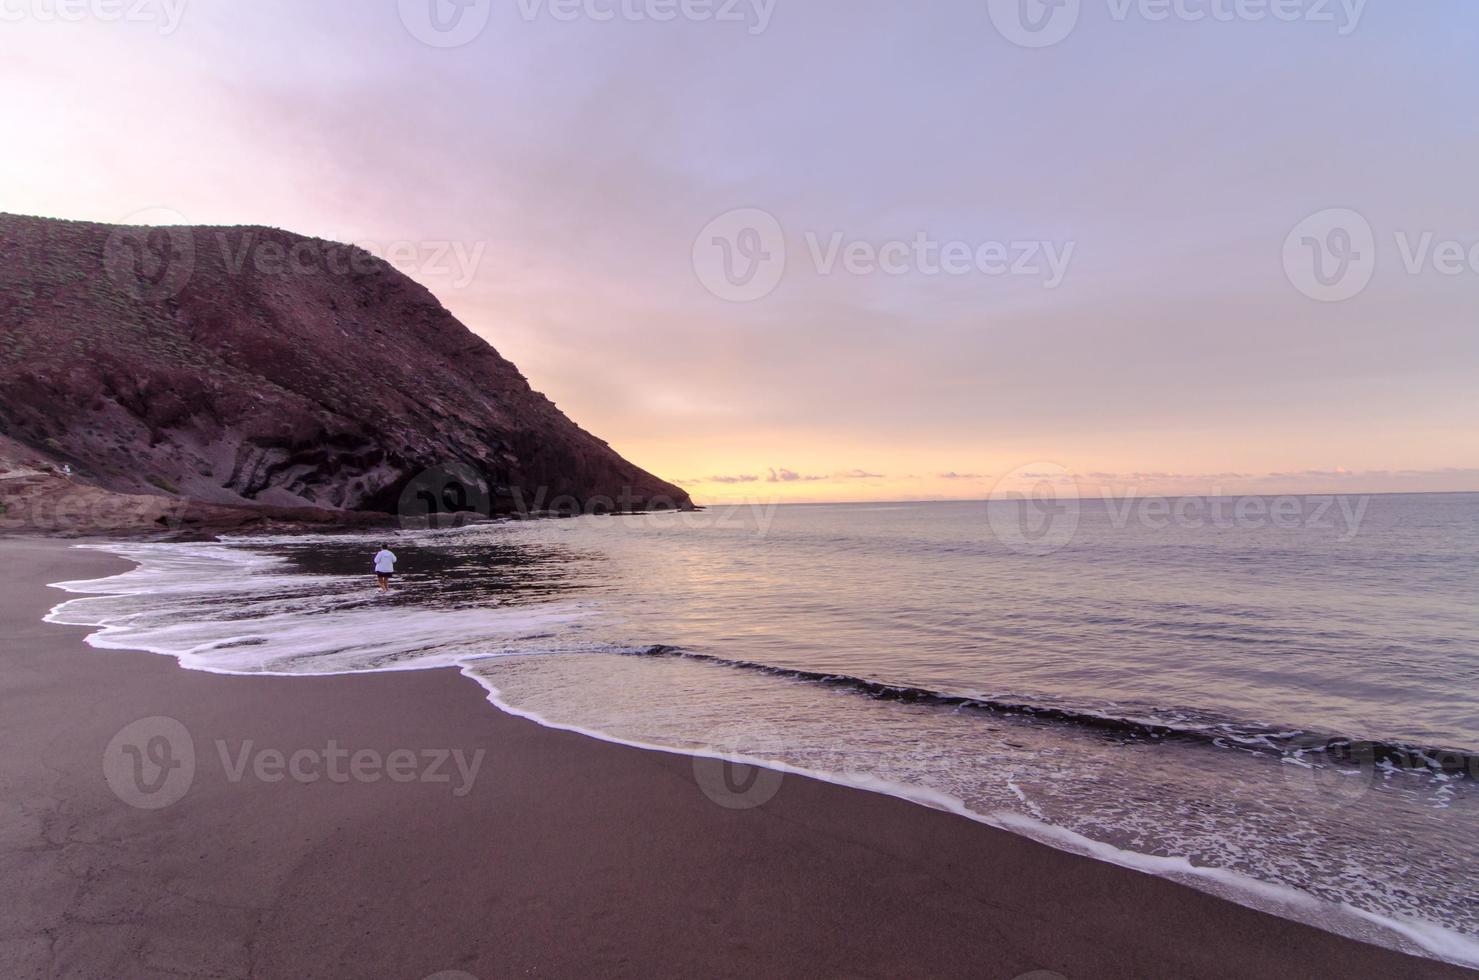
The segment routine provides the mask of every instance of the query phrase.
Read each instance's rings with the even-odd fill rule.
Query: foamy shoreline
[[[1462,964],[1479,965],[1479,944],[1464,936],[1427,923],[1407,922],[1317,900],[1301,892],[1220,869],[1195,866],[1183,858],[1146,855],[1105,844],[1016,813],[981,813],[972,810],[957,798],[856,773],[836,773],[790,766],[778,760],[720,754],[620,738],[599,730],[560,723],[509,703],[495,686],[468,668],[483,658],[470,654],[427,658],[413,662],[350,671],[320,670],[314,676],[399,672],[454,666],[483,685],[489,701],[503,711],[555,730],[572,732],[609,743],[692,758],[727,758],[842,786],[882,794],[934,809],[942,810],[1067,851],[1114,865],[1164,877],[1233,901],[1345,935]],[[98,587],[107,584],[102,593],[127,594],[132,589],[148,590],[147,584],[120,582],[145,569],[146,563],[127,553],[134,550],[126,544],[92,543],[80,547],[108,552],[138,563],[134,571],[106,579],[62,582],[52,586],[82,596],[99,594]],[[134,649],[126,640],[110,638],[110,634],[127,631],[125,624],[96,621],[75,614],[78,607],[71,599],[52,608],[46,621],[95,627],[87,642],[101,648]],[[300,676],[304,673],[222,668],[176,655],[181,666],[210,673],[257,676]]]

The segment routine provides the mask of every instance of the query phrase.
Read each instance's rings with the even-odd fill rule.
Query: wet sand
[[[1233,904],[1177,884],[1063,852],[954,816],[890,798],[788,775],[770,800],[747,810],[720,806],[702,791],[692,760],[546,729],[491,708],[479,686],[451,670],[322,678],[225,677],[181,670],[168,657],[85,647],[86,630],[42,624],[44,612],[67,597],[44,583],[123,572],[129,563],[58,542],[0,538],[0,739],[0,871],[8,900],[0,910],[0,977],[392,977],[615,976],[967,976],[1009,979],[1040,970],[1068,977],[1449,977],[1479,974],[1348,940]],[[114,743],[108,771],[130,799],[162,808],[142,809],[120,799],[104,772],[105,750],[126,725],[160,715],[179,721],[195,754],[192,778],[179,745],[126,738],[144,757],[178,765],[157,781],[152,762],[134,773],[128,749]],[[483,751],[475,778],[458,770],[455,753],[469,766]],[[298,752],[298,779],[285,771]]]

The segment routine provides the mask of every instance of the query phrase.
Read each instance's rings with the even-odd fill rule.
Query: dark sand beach
[[[538,726],[491,708],[480,686],[450,670],[302,679],[229,677],[186,671],[156,654],[96,651],[82,643],[87,630],[43,624],[45,611],[66,597],[45,583],[122,572],[127,563],[57,541],[0,540],[0,608],[6,637],[0,674],[0,856],[8,901],[0,911],[0,977],[424,977],[450,970],[485,979],[504,976],[962,976],[1003,978],[1047,970],[1068,977],[1457,977],[1470,972],[1355,942],[1245,908],[1157,878],[1061,852],[962,818],[883,796],[787,775],[774,799],[750,810],[722,808],[702,793],[687,757],[627,748]],[[447,783],[230,779],[216,742],[236,756],[248,741],[254,749],[374,751],[487,753],[465,796],[455,766]],[[155,715],[178,719],[196,746],[195,776],[183,798],[159,810],[122,803],[103,776],[104,749],[124,726]]]

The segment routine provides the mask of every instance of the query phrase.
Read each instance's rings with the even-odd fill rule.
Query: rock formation
[[[0,215],[0,433],[41,465],[73,481],[117,494],[168,497],[211,506],[396,513],[407,506],[490,512],[653,509],[692,506],[686,493],[631,464],[569,419],[488,344],[456,320],[427,289],[361,249],[266,228],[139,228]]]

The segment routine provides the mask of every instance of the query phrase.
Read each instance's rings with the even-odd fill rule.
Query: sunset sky
[[[108,0],[81,3],[81,20],[56,18],[54,0],[5,0],[0,42],[5,152],[0,155],[0,210],[102,221],[262,224],[362,244],[397,261],[578,421],[636,463],[688,487],[699,501],[971,498],[1052,466],[1092,493],[1479,489],[1479,119],[1478,10],[1471,0],[1294,2],[1290,21],[1238,19],[1232,0],[1184,0],[1195,20],[1127,0],[1081,0],[1076,21],[1057,43],[1025,47],[998,0],[740,0],[726,20],[685,15],[675,0],[501,0],[462,11],[461,35],[429,33],[428,0],[324,3],[127,0],[134,16],[108,23]],[[1299,270],[1313,240],[1354,257],[1356,280]],[[759,278],[725,289],[719,249],[765,264]]]

